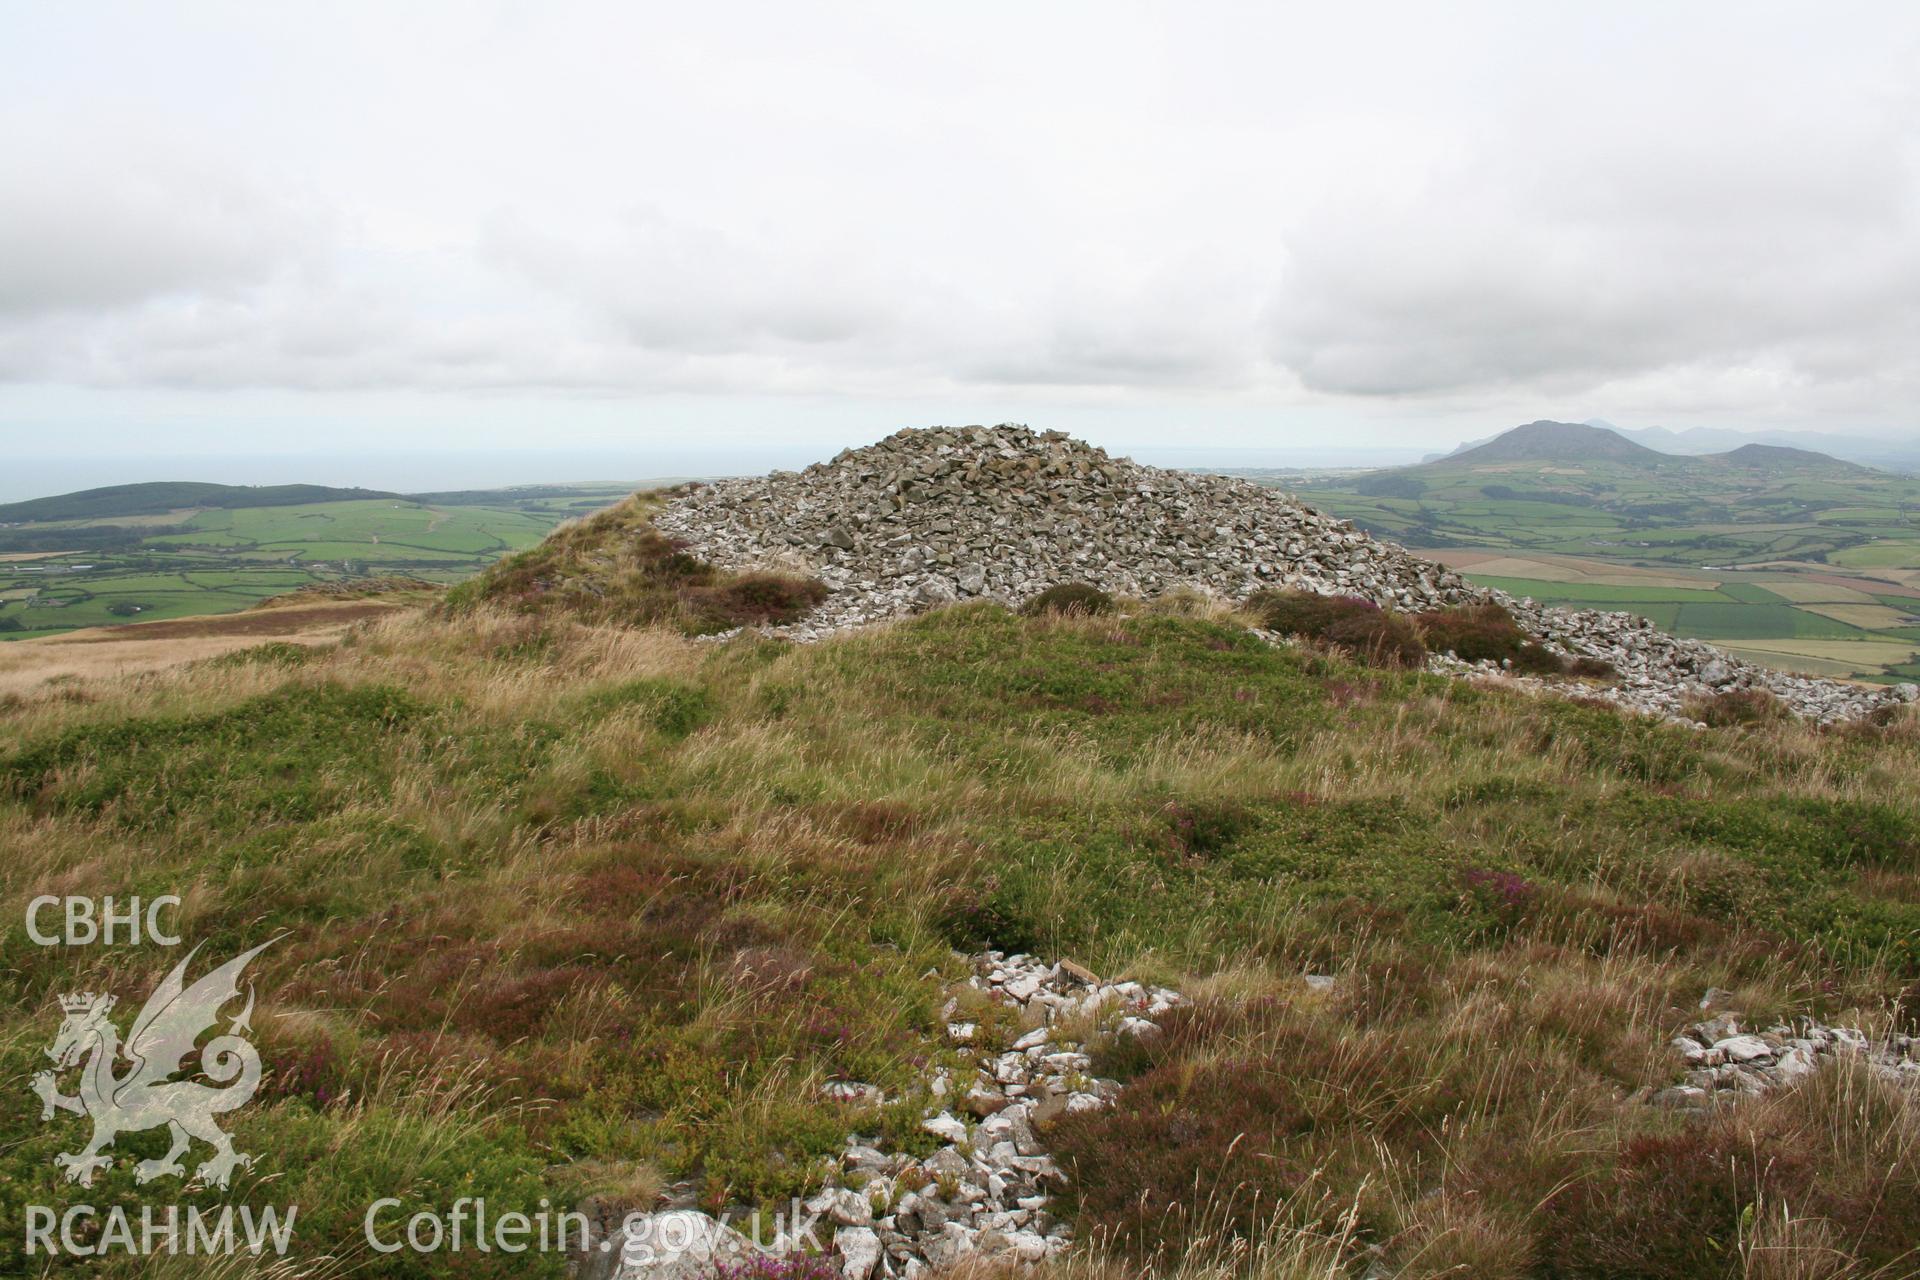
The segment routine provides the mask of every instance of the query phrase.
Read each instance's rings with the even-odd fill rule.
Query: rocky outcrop
[[[1758,690],[1773,694],[1797,714],[1823,723],[1865,716],[1880,707],[1920,701],[1920,689],[1911,684],[1885,688],[1797,675],[1745,662],[1705,642],[1667,635],[1644,618],[1628,613],[1550,608],[1495,592],[1490,594],[1505,604],[1523,626],[1566,653],[1598,657],[1611,664],[1620,678],[1608,686],[1578,686],[1578,692],[1636,710],[1677,717],[1690,699],[1725,693]]]
[[[1639,710],[1672,716],[1690,698],[1736,689],[1767,689],[1799,714],[1823,721],[1855,717],[1901,698],[1920,697],[1912,685],[1896,691],[1795,676],[1750,664],[1700,642],[1673,638],[1631,614],[1546,608],[1474,586],[1450,571],[1250,481],[1141,466],[1055,432],[1008,426],[910,429],[803,470],[697,486],[667,505],[655,524],[708,560],[730,569],[793,568],[818,576],[833,592],[818,609],[779,632],[800,640],[958,600],[990,598],[1013,606],[1053,585],[1084,581],[1113,594],[1150,597],[1184,587],[1238,600],[1261,588],[1288,588],[1365,598],[1381,606],[1413,612],[1484,600],[1500,602],[1551,649],[1605,659],[1621,673],[1617,685],[1579,690]]]

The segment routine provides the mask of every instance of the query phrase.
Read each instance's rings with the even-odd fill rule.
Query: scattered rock
[[[924,1121],[922,1127],[928,1132],[951,1144],[967,1140],[968,1132],[966,1125],[948,1113],[943,1112]]]
[[[1771,1061],[1775,1056],[1774,1049],[1758,1037],[1751,1035],[1737,1035],[1718,1042],[1709,1048],[1710,1055],[1717,1055],[1719,1061],[1741,1064],[1759,1061]]]
[[[1723,1097],[1752,1096],[1794,1083],[1816,1070],[1822,1056],[1856,1054],[1876,1073],[1906,1082],[1920,1081],[1920,1038],[1898,1035],[1876,1044],[1858,1029],[1829,1026],[1805,1019],[1775,1025],[1759,1031],[1743,1030],[1738,1013],[1726,1012],[1692,1026],[1671,1044],[1688,1066],[1685,1083],[1650,1093],[1645,1100],[1655,1105],[1683,1108],[1707,1107]],[[1724,1003],[1730,994],[1713,988],[1701,1003],[1703,1008]]]
[[[829,1081],[821,1086],[822,1095],[830,1100],[852,1104],[878,1106],[886,1101],[883,1091],[872,1084],[849,1081]]]
[[[1093,1018],[1098,1034],[1161,1034],[1153,1019],[1183,1003],[1178,992],[1135,982],[1103,983],[1082,967],[1065,962],[1051,966],[1031,956],[990,952],[976,958],[968,986],[980,996],[1017,1008],[1021,1029],[1003,1044],[983,1043],[983,1022],[949,1022],[949,1033],[975,1071],[960,1100],[976,1120],[972,1126],[949,1110],[929,1111],[921,1125],[944,1144],[924,1160],[884,1151],[871,1137],[850,1136],[840,1162],[840,1178],[853,1177],[858,1187],[828,1187],[806,1204],[839,1225],[832,1246],[849,1280],[904,1280],[969,1259],[995,1266],[1024,1266],[1058,1254],[1071,1242],[1070,1226],[1047,1211],[1064,1178],[1036,1131],[1052,1115],[1105,1108],[1120,1093],[1117,1081],[1090,1078],[1093,1062],[1085,1043],[1061,1034],[1061,1020]],[[943,1098],[955,1088],[943,1074],[930,1083],[929,1092]],[[961,1004],[957,995],[947,1010],[950,1019]]]

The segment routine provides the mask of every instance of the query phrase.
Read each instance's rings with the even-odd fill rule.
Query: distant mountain
[[[1920,470],[1920,433],[1909,439],[1804,431],[1767,430],[1745,431],[1716,428],[1689,428],[1676,430],[1658,426],[1642,428],[1621,428],[1600,418],[1586,419],[1586,425],[1610,428],[1635,441],[1666,453],[1696,455],[1729,452],[1749,443],[1817,451],[1845,462],[1885,469],[1913,471]]]
[[[382,491],[301,484],[269,486],[239,486],[197,482],[174,481],[118,485],[0,505],[0,524],[77,520],[98,520],[159,514],[185,508],[229,508],[282,506],[369,499],[398,498],[402,495]]]
[[[1602,461],[1640,466],[1683,465],[1705,462],[1751,470],[1784,471],[1813,468],[1865,471],[1869,468],[1831,454],[1801,447],[1748,440],[1721,451],[1698,450],[1670,451],[1648,447],[1648,441],[1667,442],[1684,436],[1696,444],[1709,440],[1742,440],[1740,434],[1706,429],[1677,434],[1658,427],[1628,432],[1597,419],[1578,424],[1546,420],[1536,421],[1483,440],[1463,444],[1450,454],[1427,456],[1421,466],[1441,464],[1481,465],[1523,461],[1576,463]]]
[[[1863,471],[1868,469],[1824,453],[1800,448],[1753,443],[1723,453],[1700,455],[1700,460],[1753,469],[1784,470],[1818,467]]]
[[[1446,456],[1440,463],[1473,465],[1520,461],[1575,462],[1603,460],[1634,465],[1656,466],[1671,457],[1629,440],[1614,430],[1582,424],[1541,420],[1509,430],[1487,442]]]

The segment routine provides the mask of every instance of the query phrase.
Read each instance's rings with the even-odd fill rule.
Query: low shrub
[[[1449,651],[1467,662],[1493,661],[1527,674],[1567,674],[1572,664],[1530,638],[1504,607],[1492,602],[1424,612],[1416,619],[1425,643],[1434,651]],[[1611,666],[1600,664],[1611,675]]]
[[[1372,665],[1391,667],[1417,667],[1424,662],[1427,651],[1409,620],[1362,598],[1293,591],[1262,591],[1251,596],[1246,604],[1268,630],[1312,640],[1339,649],[1359,661]]]
[[[1908,1165],[1920,1128],[1912,1095],[1856,1066],[1837,1065],[1762,1100],[1725,1108],[1676,1132],[1628,1136],[1611,1154],[1610,1164],[1547,1199],[1540,1238],[1548,1275],[1570,1278],[1634,1276],[1657,1280],[1726,1276],[1911,1276],[1920,1222],[1920,1183]]]
[[[841,1271],[827,1258],[796,1253],[786,1256],[752,1254],[733,1262],[722,1261],[714,1264],[714,1280],[838,1280]]]
[[[1257,1231],[1264,1211],[1269,1213],[1307,1180],[1311,1168],[1290,1150],[1289,1139],[1312,1129],[1294,1082],[1261,1059],[1223,1054],[1206,1064],[1173,1064],[1148,1071],[1132,1081],[1113,1111],[1068,1114],[1054,1124],[1047,1136],[1069,1178],[1065,1201],[1079,1225],[1117,1254],[1138,1261],[1175,1256],[1212,1222],[1248,1236]]]
[[[1109,594],[1090,584],[1082,583],[1064,583],[1046,589],[1029,599],[1022,607],[1021,612],[1029,616],[1056,614],[1107,615],[1114,611],[1114,601]]]
[[[688,604],[700,630],[722,630],[744,625],[777,625],[794,622],[825,599],[829,589],[817,579],[766,572],[747,573],[688,593]]]
[[[205,666],[211,669],[229,669],[257,665],[290,668],[306,665],[324,656],[328,647],[298,644],[282,641],[272,641],[226,653],[204,660]]]
[[[1791,718],[1791,712],[1776,696],[1764,689],[1727,690],[1714,695],[1690,699],[1683,705],[1683,715],[1712,727],[1744,727],[1784,721]]]

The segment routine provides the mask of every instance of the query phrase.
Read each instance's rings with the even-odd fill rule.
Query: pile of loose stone
[[[1030,956],[990,952],[976,958],[970,988],[1017,1011],[1022,1032],[1005,1045],[988,1044],[983,1022],[968,1019],[958,998],[947,1004],[948,1032],[974,1070],[970,1079],[956,1080],[943,1071],[932,1080],[931,1093],[944,1108],[924,1120],[924,1128],[944,1144],[925,1160],[885,1151],[858,1137],[850,1138],[838,1172],[839,1184],[807,1204],[839,1225],[833,1246],[848,1280],[914,1276],[971,1257],[994,1262],[1035,1262],[1062,1251],[1070,1241],[1070,1228],[1047,1211],[1051,1194],[1065,1179],[1035,1131],[1053,1115],[1108,1107],[1120,1090],[1117,1081],[1090,1077],[1093,1063],[1085,1043],[1064,1030],[1066,1021],[1111,1035],[1158,1036],[1158,1018],[1181,1002],[1177,992],[1132,982],[1104,983],[1071,963],[1049,965]]]
[[[1823,721],[1858,717],[1892,701],[1920,699],[1914,685],[1889,690],[1796,676],[1747,663],[1702,643],[1668,636],[1632,614],[1547,608],[1474,586],[1454,573],[1252,481],[1141,466],[1055,432],[1008,425],[910,429],[803,470],[699,485],[669,504],[655,523],[705,559],[729,568],[788,568],[818,576],[833,592],[818,609],[780,632],[800,641],[958,600],[992,599],[1014,606],[1052,585],[1084,581],[1114,594],[1149,597],[1184,588],[1236,600],[1265,587],[1364,597],[1382,606],[1414,612],[1489,599],[1503,604],[1549,647],[1564,654],[1600,657],[1621,673],[1616,684],[1566,687],[1637,710],[1673,716],[1690,697],[1764,688],[1801,715]],[[1461,671],[1442,654],[1435,669]]]
[[[1250,481],[1141,466],[1056,432],[1004,426],[910,429],[804,470],[702,485],[668,506],[655,523],[713,563],[739,568],[789,563],[819,576],[834,595],[791,634],[801,639],[963,598],[996,599],[1013,605],[1062,581],[1088,582],[1112,593],[1148,597],[1186,586],[1236,598],[1267,585],[1358,595],[1413,611],[1471,599],[1475,589],[1456,575]]]
[[[973,958],[966,1001],[957,993],[944,1009],[948,1034],[972,1075],[940,1069],[927,1084],[932,1101],[922,1127],[942,1144],[926,1158],[886,1149],[871,1135],[850,1135],[821,1192],[803,1204],[832,1233],[817,1232],[847,1280],[907,1279],[966,1259],[1018,1266],[1059,1254],[1071,1241],[1070,1225],[1049,1213],[1049,1203],[1066,1178],[1039,1138],[1036,1128],[1056,1115],[1108,1107],[1121,1090],[1117,1081],[1090,1076],[1094,1060],[1071,1026],[1095,1035],[1153,1037],[1163,1034],[1158,1019],[1183,1002],[1173,990],[1128,981],[1106,983],[1079,966],[994,951]],[[607,1254],[617,1260],[616,1280],[680,1280],[717,1260],[738,1259],[758,1251],[748,1237],[714,1218],[683,1208],[631,1219]],[[863,1083],[835,1082],[822,1091],[833,1100],[877,1104],[880,1091]],[[994,1043],[989,1025],[1012,1021],[1019,1030],[1003,1043]],[[671,1236],[692,1242],[686,1249],[663,1251],[655,1243]],[[1013,1012],[1012,1019],[980,1017],[978,1010],[997,1006]]]
[[[1705,1108],[1724,1098],[1757,1095],[1792,1084],[1815,1071],[1822,1057],[1842,1054],[1859,1056],[1875,1072],[1907,1083],[1920,1082],[1920,1041],[1902,1034],[1876,1043],[1859,1029],[1829,1026],[1805,1019],[1752,1031],[1744,1030],[1738,1013],[1724,1013],[1693,1025],[1671,1043],[1689,1066],[1684,1082],[1652,1093],[1648,1100],[1654,1104],[1685,1109]]]

